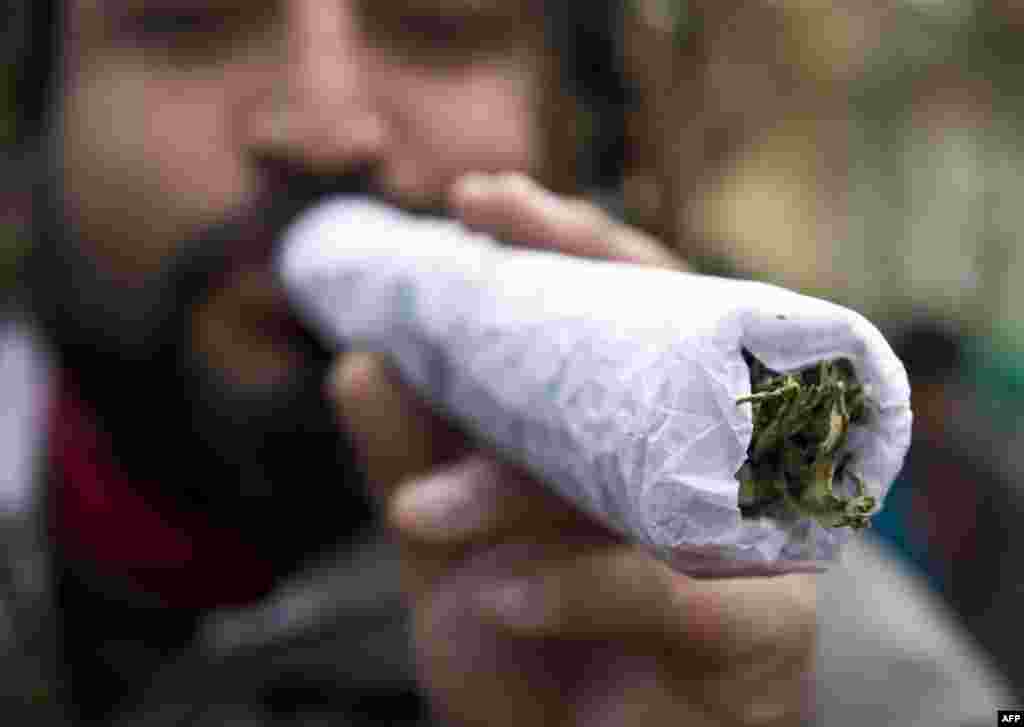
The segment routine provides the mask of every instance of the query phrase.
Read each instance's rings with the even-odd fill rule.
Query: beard
[[[281,230],[300,211],[327,194],[365,192],[365,180],[361,176],[339,179],[289,179],[267,203],[239,210],[180,245],[176,255],[146,280],[130,287],[106,274],[84,251],[52,176],[35,191],[33,215],[34,243],[24,269],[31,307],[58,356],[58,364],[109,437],[115,459],[126,474],[177,508],[202,512],[213,524],[238,530],[281,570],[289,571],[303,559],[349,538],[371,521],[371,507],[352,447],[324,393],[325,378],[334,356],[296,320],[292,343],[301,361],[285,378],[258,388],[237,383],[228,373],[214,368],[192,344],[194,312],[244,263],[270,264]]]

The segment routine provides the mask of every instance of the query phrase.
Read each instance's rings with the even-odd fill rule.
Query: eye
[[[454,48],[461,42],[466,43],[465,22],[458,18],[440,15],[416,14],[408,14],[401,17],[400,26],[400,32],[405,35],[407,42],[426,48],[435,48],[439,49]]]
[[[225,12],[204,8],[186,9],[170,7],[150,7],[131,14],[124,19],[122,26],[127,35],[143,46],[152,47],[174,48],[179,43],[218,36],[227,30],[231,20]]]
[[[495,49],[496,18],[486,13],[476,12],[410,7],[370,0],[360,3],[360,19],[367,38],[378,47],[407,62],[425,65],[457,65],[470,62],[480,55]],[[507,33],[508,25],[504,24]]]
[[[119,38],[126,47],[138,50],[157,61],[185,67],[224,61],[248,50],[252,50],[274,41],[280,28],[279,3],[271,0],[224,0],[217,2],[150,0],[127,12],[116,20]]]

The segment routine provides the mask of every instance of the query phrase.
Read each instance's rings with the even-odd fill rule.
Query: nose
[[[247,138],[251,151],[260,156],[274,158],[319,174],[344,175],[353,169],[372,167],[377,163],[385,144],[385,124],[374,98],[373,63],[367,46],[359,31],[350,0],[294,0],[285,3],[280,51],[268,70],[246,120]]]

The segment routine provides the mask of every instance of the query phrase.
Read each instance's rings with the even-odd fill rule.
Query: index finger
[[[519,244],[578,256],[681,269],[686,267],[682,260],[653,238],[630,226],[617,221],[595,205],[580,199],[563,198],[545,189],[525,175],[512,173],[495,175],[469,174],[459,179],[450,192],[450,202],[455,214],[470,228]]]
[[[412,390],[404,383],[382,355],[363,352],[345,354],[335,365],[327,382],[327,393],[337,408],[344,429],[353,441],[372,494],[378,501],[386,502],[402,483],[437,466],[453,460],[468,448],[465,438],[452,424],[437,414]]]
[[[681,644],[703,657],[727,661],[784,646],[805,652],[814,637],[816,598],[814,575],[803,574],[717,579],[695,579],[673,571],[669,566],[632,547],[617,547],[567,559],[548,559],[541,567],[533,557],[530,572],[501,577],[480,593],[483,609],[508,629],[527,635],[588,639],[616,634],[656,639],[661,645]]]

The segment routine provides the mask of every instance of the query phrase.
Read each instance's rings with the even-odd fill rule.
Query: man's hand
[[[385,505],[389,523],[402,543],[420,675],[440,717],[455,725],[578,725],[587,727],[649,725],[795,725],[808,701],[815,621],[814,577],[798,576],[697,581],[678,574],[637,547],[626,544],[518,470],[470,447],[458,431],[428,410],[379,357],[355,353],[339,362],[330,390],[358,448],[371,483]],[[471,176],[454,186],[450,204],[467,225],[506,241],[573,254],[665,266],[682,265],[649,237],[617,223],[589,204],[557,198],[522,176]]]

